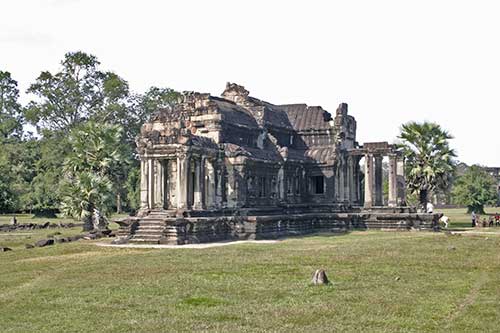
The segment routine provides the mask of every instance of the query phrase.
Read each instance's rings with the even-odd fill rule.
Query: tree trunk
[[[428,194],[428,190],[426,189],[421,189],[419,193],[419,200],[421,205],[423,206],[424,210],[426,209],[428,198],[427,200]]]
[[[119,193],[117,193],[116,198],[116,213],[118,214],[122,213],[121,196],[121,194]]]
[[[468,206],[468,213],[476,212],[474,213],[481,215],[485,214],[484,207],[483,205],[474,205],[472,206]]]
[[[81,220],[83,223],[83,231],[90,231],[94,229],[93,221],[92,216],[92,210],[94,209],[91,209],[87,210],[82,210],[81,216]]]

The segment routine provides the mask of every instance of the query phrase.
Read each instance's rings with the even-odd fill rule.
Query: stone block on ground
[[[35,241],[35,246],[38,247],[43,247],[51,245],[55,244],[54,243],[54,239],[43,239],[36,242]]]
[[[127,244],[129,239],[128,237],[119,237],[115,239],[110,243],[115,244]]]
[[[325,271],[322,269],[317,269],[313,275],[312,280],[312,284],[317,285],[322,285],[329,284],[329,281]]]

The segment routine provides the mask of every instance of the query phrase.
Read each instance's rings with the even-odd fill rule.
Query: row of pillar
[[[335,183],[336,184],[335,191],[337,197],[337,201],[355,203],[359,203],[360,199],[359,176],[359,172],[360,172],[358,163],[359,161],[358,157],[354,156],[349,156],[338,165],[337,169]]]
[[[382,167],[383,156],[381,155],[365,154],[365,195],[364,206],[368,208],[375,206],[383,206],[383,165]],[[397,155],[393,154],[389,154],[388,187],[388,206],[392,207],[397,206]]]
[[[187,209],[200,210],[217,206],[221,200],[221,188],[220,173],[217,174],[212,161],[208,160],[205,156],[199,156],[195,157],[188,154],[180,154],[174,159],[163,159],[147,158],[141,159],[141,186],[140,191],[141,205],[141,209],[168,209],[175,208],[180,210]],[[170,183],[175,181],[175,185]]]
[[[141,160],[141,186],[140,191],[141,209],[152,209],[156,208],[165,209],[175,208],[200,210],[219,207],[222,201],[222,192],[221,170],[214,168],[214,162],[204,156],[193,156],[189,154],[179,154],[175,159],[163,159],[145,158]],[[359,161],[357,157],[349,156],[346,160],[342,161],[337,170],[335,192],[339,195],[338,200],[356,203],[360,201],[359,175]],[[364,201],[365,207],[383,206],[383,176],[382,163],[383,155],[365,154],[365,196]],[[389,183],[388,206],[397,206],[397,155],[389,155]],[[237,190],[231,185],[237,183],[231,178],[232,172],[228,170],[228,179],[227,200],[236,200]],[[283,197],[285,188],[282,184],[279,193]],[[174,180],[176,184],[171,184]]]

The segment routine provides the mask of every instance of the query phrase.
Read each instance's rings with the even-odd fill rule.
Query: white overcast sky
[[[96,55],[102,63],[102,69],[114,71],[128,81],[133,91],[142,92],[152,85],[219,94],[223,91],[227,81],[243,84],[253,96],[277,104],[304,102],[310,105],[320,105],[333,113],[340,102],[349,103],[349,113],[357,118],[358,126],[358,142],[394,141],[402,123],[412,120],[437,122],[455,136],[452,144],[462,161],[500,167],[500,4],[496,1],[421,1],[346,1],[216,1],[163,1],[5,0],[0,2],[0,70],[10,71],[23,92],[42,70],[56,71],[65,52],[80,50]]]

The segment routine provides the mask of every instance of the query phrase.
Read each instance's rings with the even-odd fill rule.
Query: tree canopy
[[[130,92],[128,82],[114,72],[104,70],[96,56],[80,51],[65,53],[57,71],[42,71],[27,90],[28,102],[24,107],[18,102],[19,94],[17,83],[8,71],[0,71],[0,212],[29,211],[41,215],[56,212],[63,208],[73,216],[82,217],[81,213],[70,212],[66,209],[71,205],[68,193],[75,191],[72,197],[81,203],[84,197],[105,214],[115,207],[119,212],[122,206],[129,211],[137,208],[139,196],[139,164],[135,157],[135,138],[139,134],[141,125],[157,110],[177,103],[180,94],[171,88],[152,87],[143,93]],[[35,126],[38,133],[34,136],[23,130],[23,123]],[[99,188],[100,195],[96,197],[95,190]]]
[[[121,129],[120,125],[101,124],[90,121],[70,131],[69,141],[71,149],[64,162],[65,180],[62,210],[65,214],[83,220],[87,230],[95,228],[98,222],[91,220],[94,215],[108,215],[112,208],[115,191],[113,179],[123,166],[128,164],[132,154],[127,154],[129,146],[121,141]]]
[[[459,177],[455,182],[452,193],[453,199],[456,204],[466,205],[469,212],[475,211],[477,213],[484,213],[484,206],[488,204],[495,204],[498,198],[495,179],[490,175],[481,167],[477,165],[473,165],[466,169],[465,173]]]
[[[400,147],[403,151],[406,163],[405,166],[405,172],[407,185],[410,191],[419,195],[419,202],[424,205],[427,203],[429,192],[438,189],[443,189],[447,187],[454,173],[454,157],[456,157],[454,150],[450,148],[449,140],[454,138],[438,124],[427,122],[420,123],[416,122],[410,122],[402,125],[399,137],[401,141]]]
[[[5,71],[0,71],[0,140],[8,138],[13,136],[20,137],[22,132],[21,106],[18,101],[19,95],[19,91],[17,87],[17,82],[12,78],[10,73]]]
[[[61,63],[62,67],[59,72],[53,74],[48,71],[43,71],[29,88],[27,92],[37,97],[28,104],[24,111],[26,119],[38,128],[44,128],[54,130],[68,130],[81,123],[94,118],[100,121],[109,121],[114,113],[122,108],[129,93],[128,83],[114,73],[99,70],[100,63],[95,56],[79,51],[67,53]]]

